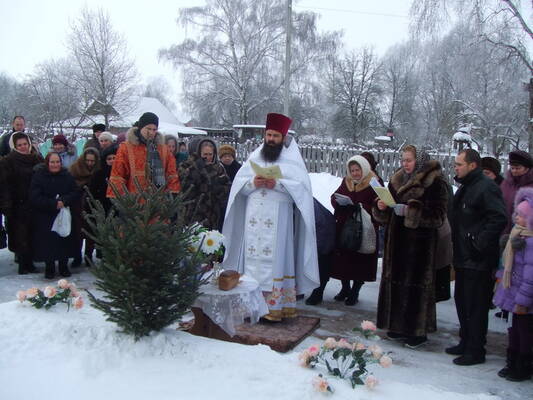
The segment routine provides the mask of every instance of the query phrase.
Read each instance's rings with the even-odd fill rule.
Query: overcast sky
[[[35,65],[44,61],[65,56],[65,43],[70,21],[79,15],[80,10],[85,4],[90,8],[101,7],[109,13],[115,29],[123,34],[143,80],[152,76],[163,75],[172,85],[176,92],[175,101],[179,103],[178,95],[181,84],[179,74],[175,73],[169,65],[158,61],[157,54],[159,49],[181,41],[187,34],[176,22],[179,8],[205,4],[203,0],[13,0],[0,0],[0,71],[22,80],[26,74],[31,73]],[[344,30],[344,42],[349,49],[371,44],[379,54],[383,54],[389,46],[406,39],[408,35],[408,13],[411,0],[381,0],[377,1],[359,0],[293,0],[295,11],[313,11],[321,15],[319,22],[319,30]]]

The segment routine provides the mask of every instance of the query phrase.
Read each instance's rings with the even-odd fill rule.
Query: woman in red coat
[[[376,281],[376,276],[378,253],[378,245],[372,254],[364,254],[354,251],[339,248],[338,243],[344,224],[354,211],[354,205],[342,206],[336,200],[335,193],[350,197],[353,204],[359,203],[370,215],[372,206],[377,196],[370,184],[370,180],[376,176],[372,171],[369,162],[362,156],[357,155],[349,159],[347,163],[347,175],[343,180],[340,186],[330,198],[335,211],[337,245],[334,251],[333,261],[330,276],[335,279],[340,279],[342,283],[342,290],[333,298],[338,301],[345,301],[345,305],[353,305],[357,303],[360,289],[365,281]],[[374,222],[374,227],[377,239],[377,226]]]

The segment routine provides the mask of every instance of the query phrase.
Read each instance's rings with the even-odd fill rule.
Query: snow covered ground
[[[359,303],[354,307],[347,307],[331,300],[341,286],[337,281],[331,281],[326,289],[324,302],[318,307],[307,306],[301,301],[298,306],[303,314],[320,316],[322,320],[320,328],[293,351],[286,354],[279,354],[264,346],[247,346],[192,336],[171,326],[137,342],[116,332],[116,326],[106,321],[101,313],[87,305],[83,309],[67,311],[62,304],[47,311],[39,310],[13,300],[16,292],[34,286],[44,287],[48,283],[41,274],[17,276],[12,254],[5,250],[0,250],[0,400],[38,399],[56,397],[74,397],[78,399],[159,399],[322,399],[324,395],[313,391],[311,380],[320,372],[299,367],[298,353],[311,344],[320,343],[321,338],[332,335],[353,338],[352,329],[364,319],[374,320],[379,282],[364,284]],[[452,300],[438,304],[438,332],[431,335],[429,344],[417,350],[408,349],[395,342],[383,340],[378,344],[391,353],[395,365],[387,370],[375,365],[371,368],[381,383],[372,391],[362,387],[352,390],[348,382],[327,378],[336,391],[331,397],[341,399],[410,399],[419,398],[443,400],[533,399],[533,381],[511,384],[495,374],[504,365],[506,323],[490,317],[489,352],[486,364],[470,367],[458,367],[451,363],[452,358],[443,352],[444,347],[455,343],[458,325]],[[329,207],[329,195],[339,186],[340,180],[327,174],[311,174],[315,196]],[[80,288],[93,288],[91,274],[81,267],[71,278]]]

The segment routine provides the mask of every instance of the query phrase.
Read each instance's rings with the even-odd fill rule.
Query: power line
[[[317,10],[326,11],[341,12],[357,14],[377,16],[381,16],[399,18],[409,18],[409,16],[393,14],[370,12],[352,10],[342,9],[327,8],[317,7],[302,6],[298,5],[293,5],[293,7],[304,9]]]

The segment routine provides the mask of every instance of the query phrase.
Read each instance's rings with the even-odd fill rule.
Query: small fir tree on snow
[[[95,286],[104,293],[103,298],[98,298],[88,291],[92,306],[100,310],[107,316],[107,320],[116,323],[124,333],[131,334],[137,340],[153,331],[158,331],[180,319],[199,295],[199,287],[207,282],[202,276],[201,267],[204,257],[199,251],[191,252],[194,235],[193,227],[184,225],[182,211],[185,205],[182,194],[173,195],[153,186],[143,190],[137,185],[138,194],[126,192],[120,196],[115,187],[111,187],[117,197],[111,201],[115,209],[107,216],[101,204],[89,195],[91,213],[84,215],[92,232],[85,232],[91,236],[102,253],[102,261],[98,264],[93,264],[91,270],[96,278]]]

